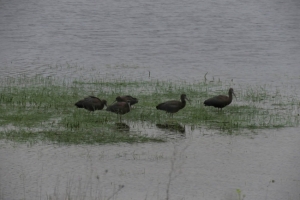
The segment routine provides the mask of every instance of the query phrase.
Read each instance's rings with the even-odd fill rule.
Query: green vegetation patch
[[[223,133],[240,133],[244,130],[269,129],[299,126],[299,111],[300,101],[292,97],[285,96],[278,90],[273,91],[267,90],[267,86],[256,86],[243,88],[230,82],[209,82],[205,81],[192,82],[178,81],[174,82],[151,80],[135,80],[119,79],[115,81],[110,80],[94,79],[86,81],[82,80],[74,80],[70,81],[53,78],[46,78],[39,76],[27,77],[9,78],[0,80],[0,110],[1,114],[0,119],[0,137],[13,140],[22,141],[27,139],[35,141],[39,140],[74,144],[83,143],[97,143],[136,142],[163,141],[162,139],[143,135],[143,126],[138,127],[138,123],[164,124],[168,121],[172,120],[182,125],[187,125],[200,128],[216,129]],[[138,131],[122,131],[116,128],[119,122],[116,114],[104,110],[92,112],[83,109],[79,109],[74,106],[75,102],[89,95],[93,95],[106,100],[110,104],[115,101],[116,96],[128,94],[138,98],[139,102],[130,112],[122,116],[122,122],[127,126],[132,123],[136,123]],[[184,92],[191,101],[187,103],[186,107],[173,115],[173,119],[166,113],[155,108],[157,104],[168,100],[179,99]],[[237,99],[234,98],[232,103],[221,111],[212,107],[205,107],[203,103],[205,99],[221,94],[227,95],[230,87],[234,89]]]

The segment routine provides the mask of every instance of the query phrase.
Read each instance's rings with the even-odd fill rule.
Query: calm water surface
[[[124,1],[114,0],[88,0],[84,1],[72,0],[51,1],[47,0],[34,1],[0,0],[0,78],[11,76],[40,74],[65,78],[89,78],[95,76],[101,78],[110,77],[147,78],[150,70],[152,78],[167,80],[201,80],[207,71],[209,79],[233,80],[238,85],[267,85],[300,97],[300,0],[243,0],[189,1],[169,0],[165,2],[137,0]],[[245,199],[265,200],[300,199],[300,185],[299,128],[286,129],[263,131],[257,135],[245,136],[222,136],[206,130],[187,131],[187,137],[162,144],[127,144],[96,146],[60,146],[49,144],[40,144],[29,146],[0,141],[0,199],[50,199],[64,199],[69,194],[76,199],[158,199],[166,199],[166,192],[169,186],[169,199],[202,199],[233,200],[238,199],[238,188]]]
[[[98,69],[102,76],[112,74],[135,77],[142,77],[150,71],[153,77],[173,79],[200,79],[207,71],[210,75],[230,80],[234,79],[241,82],[278,84],[285,81],[291,84],[299,84],[300,72],[300,22],[300,2],[296,0],[260,0],[248,1],[244,0],[190,1],[180,1],[176,0],[163,2],[157,1],[102,1],[88,0],[84,1],[68,0],[54,1],[46,0],[38,1],[28,0],[20,2],[16,0],[3,0],[0,5],[0,44],[1,76],[9,76],[19,74],[33,74],[37,73],[61,76],[78,76],[83,75],[82,71],[77,73],[67,71],[57,72],[46,67],[64,64],[77,65],[87,68]],[[139,66],[133,70],[127,70],[108,68],[108,66],[120,65]]]

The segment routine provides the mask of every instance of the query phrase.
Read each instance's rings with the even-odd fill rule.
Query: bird
[[[104,108],[104,104],[107,108],[107,102],[106,100],[102,100],[94,96],[89,96],[75,103],[75,106],[79,108],[83,108],[90,111],[101,110]]]
[[[236,99],[235,92],[234,94],[233,88],[230,88],[228,93],[229,97],[224,95],[219,95],[208,99],[204,101],[204,105],[207,106],[212,106],[222,110],[222,108],[228,105],[232,102],[232,93],[235,97]]]
[[[109,106],[108,106],[106,110],[111,112],[115,113],[120,116],[120,123],[121,121],[121,115],[123,115],[129,112],[130,112],[130,102],[129,100],[126,102],[117,102]]]
[[[125,102],[130,101],[130,106],[134,105],[134,104],[138,103],[138,99],[133,97],[129,95],[124,95],[126,96],[120,96],[116,97],[116,101],[119,102]]]
[[[176,100],[172,100],[161,103],[156,106],[156,109],[166,111],[166,112],[171,114],[172,118],[173,116],[173,114],[179,111],[179,110],[184,108],[186,104],[186,103],[185,99],[186,100],[190,101],[189,100],[186,96],[186,94],[181,94],[180,99],[182,100],[180,101]]]

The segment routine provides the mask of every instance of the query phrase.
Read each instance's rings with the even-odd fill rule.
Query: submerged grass
[[[109,104],[113,102],[116,96],[129,94],[138,98],[139,102],[132,111],[122,117],[124,121],[131,123],[147,122],[153,124],[163,124],[170,119],[164,112],[156,110],[155,106],[161,102],[172,99],[179,99],[180,94],[185,93],[192,101],[185,108],[174,115],[174,120],[182,124],[219,130],[225,133],[231,133],[244,130],[267,129],[298,126],[300,101],[294,98],[282,95],[279,90],[273,91],[267,90],[266,86],[242,88],[231,83],[201,81],[190,83],[182,81],[173,82],[152,80],[135,80],[119,79],[115,81],[99,80],[91,80],[87,81],[77,80],[69,81],[53,78],[36,76],[31,78],[27,77],[9,78],[0,80],[0,101],[1,107],[0,126],[0,138],[22,141],[31,140],[36,141],[40,140],[75,144],[82,143],[102,143],[164,141],[159,138],[149,137],[142,134],[125,133],[116,129],[117,115],[103,110],[91,113],[83,109],[78,109],[74,106],[75,102],[89,95],[93,95],[107,100]],[[234,99],[232,103],[220,112],[215,107],[204,107],[203,101],[208,98],[220,94],[227,94],[229,87],[233,87],[238,99]]]

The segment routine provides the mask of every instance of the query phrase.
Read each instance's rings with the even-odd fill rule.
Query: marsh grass
[[[154,108],[157,104],[167,100],[179,99],[180,94],[185,93],[191,101],[186,107],[175,114],[173,119],[183,125],[190,125],[194,127],[202,127],[218,130],[222,133],[240,133],[244,130],[269,129],[299,126],[299,100],[291,97],[285,96],[278,91],[269,91],[267,86],[251,87],[242,88],[232,83],[202,81],[189,83],[182,81],[175,82],[151,80],[146,81],[121,79],[115,81],[100,79],[93,79],[88,81],[78,80],[69,81],[47,77],[36,76],[34,77],[27,77],[9,78],[0,80],[0,101],[1,107],[0,126],[5,127],[14,127],[14,129],[2,128],[0,132],[1,138],[23,141],[30,140],[39,140],[68,143],[101,143],[163,141],[159,138],[148,137],[142,134],[125,133],[115,128],[118,121],[115,114],[104,110],[92,112],[76,108],[73,103],[89,95],[93,95],[107,100],[109,104],[113,102],[116,96],[128,94],[137,97],[139,101],[130,112],[121,118],[128,122],[138,123],[163,124],[170,119],[169,115]],[[203,106],[203,101],[208,98],[220,94],[227,94],[229,87],[233,87],[237,96],[232,103],[220,112],[216,108]]]

